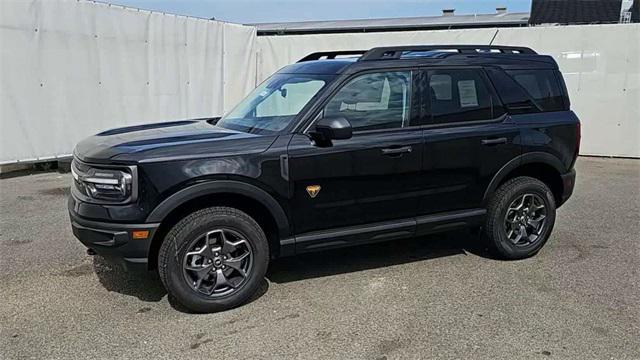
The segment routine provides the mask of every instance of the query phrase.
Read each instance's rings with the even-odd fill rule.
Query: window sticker
[[[477,95],[476,88],[474,80],[463,80],[458,82],[458,87],[460,102],[460,107],[475,107],[479,105]]]

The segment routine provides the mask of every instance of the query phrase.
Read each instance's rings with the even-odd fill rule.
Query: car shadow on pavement
[[[450,256],[471,254],[490,259],[495,259],[483,245],[478,235],[472,234],[467,230],[406,239],[366,245],[342,248],[278,259],[272,262],[267,274],[267,278],[274,283],[282,283],[378,268]]]
[[[149,302],[158,302],[167,294],[156,272],[146,272],[142,273],[128,272],[120,267],[109,262],[99,255],[93,256],[93,269],[103,287],[108,290],[122,294],[135,297],[142,301]]]
[[[284,283],[339,274],[403,264],[450,256],[472,254],[486,258],[494,259],[483,245],[478,236],[465,231],[457,231],[447,233],[330,250],[273,260],[265,277],[270,281],[276,283]],[[93,256],[93,269],[103,287],[108,290],[129,296],[133,296],[144,302],[160,302],[167,294],[156,272],[140,273],[128,272],[99,256]],[[269,281],[263,280],[259,289],[247,302],[255,301],[268,291]],[[168,301],[174,309],[187,313],[192,313],[169,297]]]
[[[133,296],[144,302],[159,302],[168,294],[161,282],[160,278],[156,272],[127,272],[122,268],[109,262],[100,256],[96,255],[93,258],[93,269],[101,285],[107,290],[129,296]],[[263,279],[258,289],[244,304],[250,303],[258,299],[268,291],[269,285],[268,281]],[[194,313],[180,304],[172,297],[168,295],[168,303],[176,310],[185,313],[193,314]]]

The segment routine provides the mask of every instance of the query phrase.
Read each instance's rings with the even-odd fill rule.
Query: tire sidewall
[[[553,195],[547,186],[543,183],[530,177],[530,181],[516,185],[507,191],[497,205],[496,210],[492,215],[493,227],[492,237],[496,247],[500,254],[510,259],[519,259],[528,257],[537,253],[545,244],[548,240],[555,224],[555,201]],[[513,201],[526,193],[532,193],[538,195],[543,201],[547,212],[545,225],[539,239],[532,244],[524,246],[517,246],[508,239],[504,226],[504,220],[509,206]]]
[[[170,253],[166,255],[166,270],[165,285],[170,294],[174,296],[181,304],[196,312],[208,312],[225,310],[242,304],[254,294],[263,280],[268,266],[269,252],[266,238],[263,231],[244,214],[247,217],[226,215],[201,216],[190,219],[191,224],[187,224],[172,236],[167,239]],[[197,238],[208,232],[221,227],[236,231],[248,241],[253,253],[253,258],[248,278],[239,289],[227,295],[213,298],[198,292],[188,285],[183,275],[182,262],[190,244]]]

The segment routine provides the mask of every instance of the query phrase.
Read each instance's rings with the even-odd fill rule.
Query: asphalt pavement
[[[71,176],[52,172],[0,179],[0,359],[36,358],[41,359],[135,358],[306,359],[640,359],[640,160],[582,158],[577,163],[577,187],[574,196],[560,209],[552,237],[540,253],[531,259],[509,262],[492,259],[474,237],[466,231],[323,252],[274,261],[258,295],[251,303],[228,312],[200,315],[185,313],[170,303],[158,277],[125,273],[98,257],[89,257],[71,232],[65,205]]]

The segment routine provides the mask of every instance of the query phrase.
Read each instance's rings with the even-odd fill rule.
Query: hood
[[[121,162],[125,163],[136,162],[152,162],[194,158],[209,156],[222,156],[263,152],[272,144],[277,135],[257,135],[226,129],[213,125],[205,120],[197,119],[158,123],[112,129],[87,138],[78,143],[74,151],[74,155],[84,162],[98,163]]]

